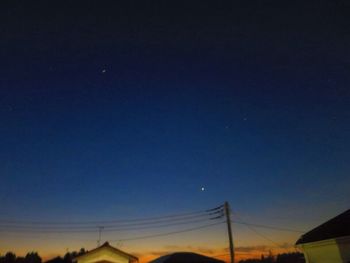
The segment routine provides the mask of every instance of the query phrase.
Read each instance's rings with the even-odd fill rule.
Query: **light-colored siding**
[[[350,237],[344,237],[342,238],[332,239],[315,242],[305,243],[297,246],[302,249],[306,259],[306,263],[346,263],[350,262]]]
[[[124,255],[115,253],[114,251],[108,248],[103,248],[95,252],[89,253],[84,256],[80,257],[77,262],[78,263],[94,263],[96,262],[105,261],[113,263],[129,263],[129,258]]]

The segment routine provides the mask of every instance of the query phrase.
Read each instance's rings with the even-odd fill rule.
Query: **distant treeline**
[[[294,253],[288,253],[278,254],[277,256],[273,256],[270,252],[270,255],[266,256],[264,256],[262,255],[260,259],[248,259],[239,261],[239,263],[304,263],[306,262],[304,257],[302,253],[296,252],[292,252]]]
[[[6,254],[2,256],[0,254],[0,263],[42,263],[42,259],[37,252],[33,252],[27,253],[25,257],[18,257],[13,253],[11,252],[7,252]],[[46,263],[72,263],[72,259],[77,256],[81,255],[87,252],[84,248],[81,248],[79,252],[74,251],[72,252],[68,252],[63,256],[65,257],[56,257],[50,260],[46,261]]]
[[[86,253],[87,252],[89,252],[83,248],[81,248],[79,252],[74,251],[72,252],[67,252],[64,256],[63,258],[59,256],[50,260],[49,260],[44,263],[72,263],[72,260],[76,257]]]
[[[0,263],[42,263],[42,259],[41,258],[38,254],[37,252],[33,252],[27,253],[25,257],[17,257],[14,253],[10,252],[7,252],[4,256],[0,256]]]

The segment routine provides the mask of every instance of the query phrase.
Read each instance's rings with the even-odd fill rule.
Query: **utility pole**
[[[100,246],[101,240],[101,233],[104,228],[103,226],[98,226],[99,234],[99,238],[97,242],[98,248]]]
[[[229,241],[230,249],[231,263],[234,263],[234,250],[232,234],[231,226],[230,211],[230,207],[228,202],[226,201],[224,204],[224,208],[225,212],[227,225],[228,231]]]

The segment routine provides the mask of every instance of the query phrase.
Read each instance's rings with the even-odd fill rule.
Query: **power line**
[[[245,225],[250,226],[252,226],[260,228],[264,228],[276,230],[290,232],[301,233],[305,233],[305,231],[298,230],[294,229],[284,228],[268,225],[256,224],[249,223],[241,221],[235,221],[231,220],[232,223]]]
[[[157,225],[168,223],[172,223],[176,224],[176,222],[187,222],[192,220],[190,219],[205,220],[212,220],[221,217],[215,216],[214,218],[214,214],[208,214],[206,215],[198,215],[180,218],[177,218],[165,220],[159,220],[151,222],[131,223],[127,224],[127,223],[122,224],[104,225],[102,225],[106,228],[129,228],[134,226],[138,226]],[[98,226],[96,225],[74,226],[53,226],[41,225],[43,226],[35,225],[25,225],[5,224],[1,224],[0,222],[0,227],[24,229],[54,229],[58,230],[63,229],[94,229]]]
[[[228,253],[224,254],[211,256],[209,257],[215,258],[219,258],[226,257],[230,255],[231,254]]]
[[[225,257],[223,256],[228,256],[231,254],[229,253],[225,253],[227,254],[223,254],[211,256],[211,257],[216,258]]]
[[[144,239],[159,237],[164,236],[172,235],[180,233],[188,232],[197,230],[210,227],[221,224],[226,223],[223,221],[221,222],[219,222],[211,224],[204,225],[197,227],[190,228],[182,230],[170,232],[151,235],[140,236],[136,237],[128,238],[123,239],[111,240],[111,242],[120,241],[128,241]]]
[[[279,229],[277,230],[281,230],[280,228],[268,226],[253,224],[248,223],[244,222],[240,221],[242,222],[235,222],[237,223],[245,225],[247,227],[256,234],[268,241],[272,243],[276,246],[282,248],[284,248],[276,242],[269,238],[264,235],[255,229],[254,226],[268,228],[273,228],[274,230]],[[236,212],[236,216],[241,219],[239,215]],[[283,231],[286,231],[286,229],[283,229]],[[289,229],[288,231],[290,231]]]
[[[227,254],[223,254],[211,256],[211,257],[215,258],[219,258],[227,256],[230,256],[230,253],[225,253]],[[243,252],[235,251],[235,254],[244,255],[248,255],[253,254],[248,252]]]
[[[146,239],[164,236],[172,235],[187,232],[193,231],[201,229],[207,228],[221,224],[225,223],[225,221],[220,221],[222,222],[211,223],[213,224],[202,225],[197,227],[189,228],[177,231],[168,232],[155,234],[152,235],[138,236],[130,238],[125,238],[114,240],[110,240],[110,242],[125,241],[130,241],[135,240]],[[51,239],[66,240],[65,238],[49,237],[41,236],[33,237],[23,236],[23,237],[31,239]],[[75,240],[92,242],[96,242],[95,240],[83,239],[73,239]],[[71,238],[68,239],[71,240]]]
[[[0,231],[7,232],[20,232],[18,231],[25,232],[32,232],[37,233],[35,232],[46,233],[79,233],[86,232],[84,233],[92,232],[96,232],[100,226],[95,226],[91,228],[67,228],[48,228],[38,227],[16,226],[17,227],[10,226],[5,229],[1,229],[0,225]],[[194,220],[163,224],[143,226],[121,227],[104,227],[104,232],[129,231],[127,230],[141,230],[146,229],[163,228],[173,226],[189,224],[193,224],[207,222],[214,219],[210,218],[206,218],[204,219]]]
[[[279,247],[283,247],[281,246],[277,243],[271,239],[267,237],[259,232],[254,228],[250,225],[246,225],[248,228],[256,234],[268,241],[272,243],[276,246]]]
[[[214,208],[210,209],[193,212],[174,214],[167,215],[154,217],[139,218],[129,219],[111,220],[99,221],[69,221],[71,222],[65,221],[32,221],[10,220],[0,220],[0,224],[4,224],[33,225],[104,225],[120,223],[121,224],[128,224],[131,222],[145,222],[155,220],[172,220],[179,219],[182,217],[186,218],[192,215],[203,216],[209,215],[216,214],[221,207],[219,206]]]
[[[4,221],[0,221],[0,232],[5,232],[12,233],[18,232],[41,233],[87,233],[95,232],[103,226],[104,232],[109,232],[133,230],[138,230],[170,227],[180,225],[187,225],[201,223],[222,218],[223,215],[221,206],[209,209],[195,212],[177,214],[162,216],[145,218],[131,219],[128,221],[117,220],[109,221],[93,221],[96,222],[109,222],[109,224],[103,225],[104,224],[94,225],[85,225],[87,222],[83,222],[79,225],[68,225],[68,222],[60,222],[62,223],[55,222],[33,221],[12,221],[5,224]],[[117,222],[119,223],[110,224],[110,222]],[[39,225],[39,223],[43,223],[43,225]],[[91,224],[92,220],[88,223]],[[72,223],[78,223],[77,221]]]
[[[67,237],[61,237],[53,236],[55,237],[49,236],[45,236],[39,235],[41,236],[35,236],[31,235],[29,236],[24,233],[16,234],[18,233],[2,233],[2,236],[6,236],[8,238],[19,238],[23,239],[42,240],[61,240],[70,241],[89,242],[94,242],[95,244],[96,240],[94,239],[86,239],[72,238],[71,236]]]

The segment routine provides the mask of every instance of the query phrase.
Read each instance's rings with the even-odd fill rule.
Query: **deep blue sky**
[[[301,221],[305,217],[327,218],[349,207],[350,141],[350,35],[349,4],[344,1],[316,1],[285,3],[269,1],[241,1],[229,2],[179,1],[159,4],[133,3],[120,5],[109,3],[60,4],[11,1],[1,4],[0,13],[0,117],[1,121],[0,132],[0,218],[51,219],[107,219],[121,215],[140,216],[211,207],[228,200],[234,209],[252,214],[294,215]]]

